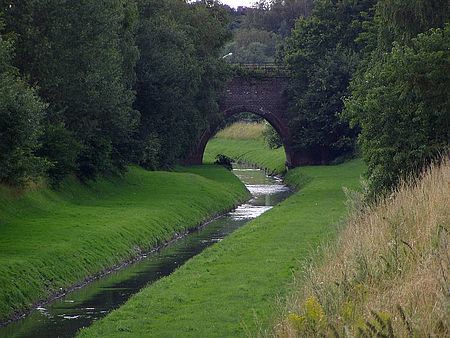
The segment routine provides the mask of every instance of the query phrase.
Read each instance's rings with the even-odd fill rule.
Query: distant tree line
[[[311,12],[313,0],[261,0],[256,2],[255,6],[250,8],[241,8],[237,10],[227,8],[232,20],[229,26],[233,34],[233,39],[224,47],[223,54],[233,53],[225,59],[232,63],[249,63],[253,64],[270,63],[275,62],[278,47],[282,42],[285,37],[289,36],[296,20],[300,17],[307,17]]]
[[[18,186],[47,176],[55,186],[68,175],[74,173],[82,180],[93,179],[100,175],[123,173],[129,163],[136,163],[148,168],[166,168],[173,165],[188,152],[204,129],[218,118],[217,95],[221,88],[225,77],[220,55],[222,47],[229,37],[227,13],[221,7],[208,1],[199,1],[189,4],[182,0],[152,0],[70,1],[0,0],[0,182]]]

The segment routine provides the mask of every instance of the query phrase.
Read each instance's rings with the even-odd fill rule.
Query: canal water
[[[188,260],[201,252],[209,246],[219,241],[249,221],[259,216],[289,196],[291,192],[289,188],[282,183],[281,179],[265,175],[264,171],[239,165],[235,165],[232,172],[240,178],[252,195],[251,199],[234,210],[220,217],[198,230],[193,232],[156,252],[152,253],[140,260],[122,269],[113,272],[104,277],[34,310],[24,318],[0,329],[0,338],[27,337],[37,338],[68,337],[74,337],[79,329],[88,326],[94,321],[103,317],[126,302],[133,295],[146,286],[165,276],[169,275]]]

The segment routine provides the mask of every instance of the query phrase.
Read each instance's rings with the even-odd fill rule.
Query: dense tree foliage
[[[256,4],[255,8],[248,10],[242,24],[243,28],[247,28],[251,27],[257,29],[275,33],[284,38],[290,35],[291,31],[295,24],[296,20],[301,17],[306,17],[310,15],[313,5],[313,0],[258,0]]]
[[[138,141],[139,148],[138,161],[147,168],[167,167],[172,165],[190,151],[203,131],[218,118],[217,96],[222,87],[224,69],[220,57],[220,51],[223,44],[228,38],[228,32],[226,28],[226,13],[216,5],[206,6],[201,2],[187,7],[182,1],[174,0],[161,2],[157,0],[141,0],[139,4],[140,20],[138,36],[138,44],[141,54],[137,67],[137,94],[136,107],[141,113],[141,124]]]
[[[359,140],[368,168],[368,175],[371,198],[387,193],[398,184],[399,180],[420,173],[423,167],[449,151],[450,137],[450,97],[448,91],[450,84],[450,28],[443,25],[450,20],[450,8],[445,1],[427,1],[423,0],[407,1],[380,0],[377,5],[375,20],[367,25],[367,29],[361,36],[361,40],[366,42],[366,57],[352,83],[352,95],[346,102],[345,116],[362,130]]]
[[[272,63],[276,61],[277,50],[278,46],[286,36],[289,36],[296,19],[300,17],[305,17],[309,15],[311,11],[313,0],[259,0],[252,8],[241,8],[237,10],[228,9],[233,19],[230,25],[230,27],[233,32],[233,39],[230,43],[226,45],[223,51],[223,55],[227,55],[226,60],[232,63],[249,63],[253,64]]]
[[[341,120],[338,115],[343,109],[342,97],[349,94],[348,87],[351,78],[359,62],[359,52],[361,47],[355,40],[362,31],[363,22],[370,16],[370,10],[375,0],[354,1],[340,0],[336,1],[326,0],[316,0],[311,17],[299,19],[291,36],[287,40],[284,51],[284,58],[292,73],[292,82],[290,90],[291,106],[289,114],[295,149],[305,154],[313,161],[319,163],[327,163],[335,158],[352,152],[354,148],[354,138],[356,133],[349,128],[347,123]]]
[[[45,170],[47,163],[35,154],[39,146],[39,137],[42,133],[42,121],[44,114],[45,105],[37,95],[35,89],[31,88],[21,77],[17,68],[12,66],[12,60],[13,48],[11,39],[7,39],[0,32],[0,182],[16,185],[24,184],[28,180],[36,179]],[[4,28],[0,18],[0,31]]]
[[[101,2],[94,0],[79,2],[50,0],[46,1],[20,0],[22,1],[8,0],[3,2],[6,9],[5,17],[8,31],[16,34],[17,44],[15,63],[33,82],[38,84],[40,96],[49,103],[46,120],[53,134],[60,133],[43,141],[51,141],[54,137],[67,138],[69,142],[79,147],[54,147],[43,155],[48,156],[51,161],[58,162],[53,168],[63,172],[55,173],[57,177],[74,168],[81,178],[93,178],[100,174],[122,171],[128,162],[127,153],[123,148],[130,140],[130,136],[138,122],[138,114],[132,108],[134,96],[131,86],[133,80],[132,69],[137,57],[132,36],[129,31],[133,25],[131,2],[120,0]],[[77,156],[73,155],[73,149],[79,149]],[[53,146],[49,143],[45,149]]]
[[[220,58],[221,48],[229,36],[226,12],[214,1],[200,1],[190,4],[182,0],[159,1],[153,0],[72,1],[0,0],[0,8],[4,13],[6,41],[2,40],[2,94],[0,101],[2,109],[2,137],[12,138],[2,143],[1,180],[14,183],[46,173],[52,183],[57,184],[69,174],[74,173],[84,180],[106,174],[123,172],[132,160],[152,169],[171,166],[184,157],[204,129],[218,118],[217,95],[226,77],[224,64]],[[13,55],[10,40],[15,42],[15,51]],[[19,78],[19,69],[27,81]],[[38,89],[33,90],[26,82]]]

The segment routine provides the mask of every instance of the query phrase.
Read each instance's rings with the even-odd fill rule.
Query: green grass
[[[285,164],[286,158],[284,148],[280,148],[274,150],[267,147],[262,139],[248,140],[242,140],[218,138],[214,138],[209,141],[206,148],[204,158],[204,163],[213,163],[217,154],[223,154],[237,161],[255,164],[259,167],[266,169],[270,172],[277,174],[282,174],[285,170]]]
[[[291,184],[303,187],[300,191],[279,205],[189,261],[171,275],[156,282],[131,298],[125,305],[81,332],[81,337],[242,337],[248,335],[254,336],[262,329],[269,329],[277,314],[277,298],[290,294],[293,275],[302,262],[311,257],[315,249],[322,241],[335,235],[337,229],[334,225],[345,216],[345,198],[342,187],[357,188],[364,166],[361,161],[356,160],[338,166],[304,167],[289,171],[286,180]],[[237,150],[238,143],[225,143],[233,145],[233,152]],[[222,146],[217,142],[211,141],[216,149]]]
[[[223,168],[210,166],[179,168],[178,172],[149,172],[136,167],[131,168],[124,178],[102,179],[88,185],[82,185],[73,179],[65,182],[58,192],[43,188],[18,194],[5,187],[0,186],[0,321],[4,320],[14,312],[28,309],[34,302],[46,298],[60,288],[65,288],[103,270],[136,256],[143,250],[147,250],[173,237],[175,233],[195,226],[205,220],[247,198],[248,192],[236,177]]]

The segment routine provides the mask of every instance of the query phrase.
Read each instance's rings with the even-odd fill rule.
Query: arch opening
[[[240,113],[250,113],[258,116],[262,118],[273,127],[280,137],[283,146],[286,159],[286,163],[287,167],[291,167],[290,136],[288,127],[284,121],[269,111],[261,107],[250,106],[246,105],[240,105],[229,108],[223,111],[223,118],[222,122],[215,126],[204,131],[194,151],[193,151],[188,159],[187,164],[199,164],[203,163],[203,159],[206,147],[208,143],[221,129],[223,122]]]

